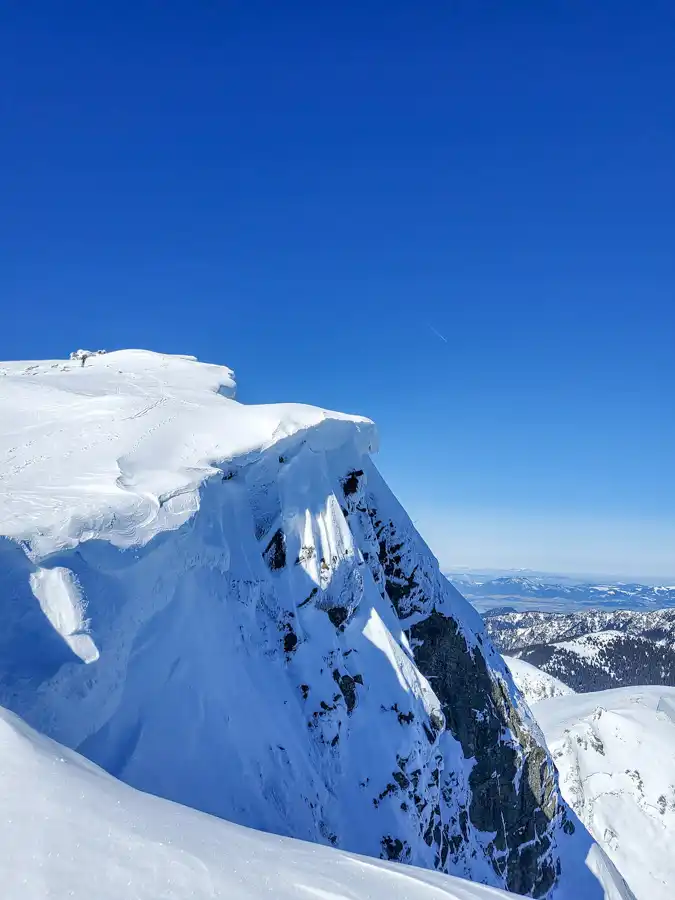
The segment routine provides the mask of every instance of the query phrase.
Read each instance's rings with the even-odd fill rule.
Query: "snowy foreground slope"
[[[0,867],[3,897],[9,900],[90,900],[94,896],[99,900],[174,900],[224,898],[231,900],[312,900],[349,900],[398,896],[414,900],[496,900],[514,895],[433,872],[352,855],[334,849],[266,834],[232,824],[132,789],[66,748],[38,734],[13,714],[0,709]]]
[[[539,702],[534,709],[560,773],[562,792],[581,819],[611,858],[639,900],[672,900],[675,890],[675,688],[650,687],[619,689],[557,697]]]
[[[440,574],[437,563],[368,458],[377,441],[371,421],[298,405],[244,406],[235,401],[232,373],[224,368],[142,351],[124,351],[72,362],[0,364],[0,597],[0,703],[133,786],[255,828],[449,872],[537,896],[629,896],[561,800],[556,775],[537,726],[477,615]]]

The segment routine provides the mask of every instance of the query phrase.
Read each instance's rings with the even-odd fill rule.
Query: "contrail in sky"
[[[428,322],[430,328],[434,334],[447,344],[448,342],[446,338],[432,325]]]

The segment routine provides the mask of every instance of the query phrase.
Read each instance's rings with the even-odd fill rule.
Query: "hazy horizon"
[[[675,584],[674,548],[675,544],[675,524],[587,519],[556,515],[522,516],[503,511],[481,513],[474,510],[449,510],[444,514],[438,510],[418,507],[413,496],[404,502],[420,532],[439,560],[443,571],[504,572],[522,571],[592,580],[620,580],[651,584]]]
[[[675,586],[675,575],[653,576],[647,576],[639,574],[628,575],[620,573],[594,572],[572,572],[546,571],[528,568],[501,568],[489,566],[467,566],[451,564],[447,567],[443,567],[443,571],[446,576],[481,575],[492,578],[521,575],[525,576],[540,577],[549,580],[561,579],[572,583],[579,582],[601,583],[605,581],[609,584],[632,583],[641,584],[647,586]]]

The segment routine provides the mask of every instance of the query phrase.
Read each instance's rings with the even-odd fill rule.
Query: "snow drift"
[[[630,896],[566,808],[542,737],[503,662],[486,637],[480,618],[440,574],[437,563],[369,459],[378,439],[371,421],[299,405],[244,406],[235,401],[232,372],[185,357],[126,351],[63,362],[4,364],[0,369],[3,433],[0,439],[0,605],[4,626],[0,647],[0,703],[23,716],[30,725],[80,752],[131,786],[255,828],[461,875],[536,896],[548,895],[566,881],[586,897],[610,896]]]
[[[351,855],[341,851],[256,832],[142,793],[119,782],[77,754],[36,733],[15,715],[0,709],[0,793],[3,813],[0,825],[0,869],[3,879],[3,896],[15,900],[92,900],[120,900],[127,897],[136,900],[214,900],[270,900],[351,900],[400,895],[412,900],[496,900],[514,896],[437,873]]]

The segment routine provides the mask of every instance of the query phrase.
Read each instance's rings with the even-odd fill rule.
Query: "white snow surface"
[[[2,896],[8,900],[123,900],[212,900],[219,897],[231,900],[365,900],[389,897],[423,900],[494,900],[515,895],[430,871],[354,855],[333,849],[251,830],[141,792],[122,783],[72,751],[39,734],[12,713],[0,709],[0,872],[2,876]]]
[[[145,544],[160,531],[178,528],[198,509],[198,487],[233,457],[250,457],[287,438],[301,435],[310,450],[329,450],[354,439],[364,451],[376,448],[376,431],[370,420],[299,404],[243,405],[234,401],[235,385],[232,371],[219,365],[197,364],[193,357],[171,356],[137,349],[88,356],[83,367],[79,360],[0,363],[0,397],[2,401],[2,431],[0,435],[0,534],[30,542],[31,553],[38,557],[104,533],[107,541],[119,547]]]
[[[530,706],[542,700],[553,697],[574,694],[573,690],[558,679],[544,672],[540,669],[520,659],[504,656],[505,661],[518,687],[524,695]]]
[[[638,900],[672,900],[675,892],[675,688],[659,686],[645,686],[555,697],[537,703],[535,712],[559,771],[563,795],[621,873]]]
[[[470,824],[462,837],[456,814],[471,804],[469,777],[474,764],[446,725],[437,695],[417,667],[403,627],[425,612],[413,609],[404,624],[386,593],[369,502],[391,529],[405,572],[414,572],[417,589],[439,614],[453,617],[470,652],[484,639],[481,619],[440,573],[437,563],[368,457],[378,441],[371,421],[296,404],[245,406],[236,402],[231,370],[182,357],[122,350],[64,361],[0,363],[0,702],[43,733],[82,753],[131,786],[258,829],[380,857],[388,835],[402,845],[398,858],[432,870],[438,850],[420,837],[441,808],[460,841],[446,862],[449,872],[500,885],[489,855],[493,837]],[[18,758],[62,753],[68,764],[43,763],[61,773],[43,799],[18,776],[3,780],[41,811],[57,848],[40,863],[41,829],[20,847],[10,827],[1,851],[26,862],[19,870],[33,892],[5,897],[63,897],[48,886],[80,861],[90,886],[95,873],[105,872],[114,897],[201,897],[220,876],[210,867],[228,845],[232,867],[220,882],[231,897],[259,896],[233,889],[248,858],[283,860],[274,849],[292,845],[182,810],[198,837],[174,853],[190,828],[165,822],[178,808],[132,791],[34,735],[8,714],[6,735]],[[553,890],[556,900],[625,900],[631,896],[603,853],[579,827],[574,837],[553,833],[551,850],[562,863],[563,878]],[[289,857],[318,877],[300,890],[294,864],[284,867],[284,893],[268,882],[272,897],[313,896],[322,900],[382,896],[381,882],[371,888],[368,873],[395,872],[402,896],[417,897],[415,882],[376,861],[360,862],[353,882],[318,878],[331,853],[311,845]],[[484,640],[480,652],[520,717],[522,729],[537,739],[538,731],[497,652]],[[125,863],[105,862],[110,835],[119,835]],[[346,474],[359,475],[349,500],[343,486]],[[159,878],[176,878],[174,891],[158,889]],[[419,878],[432,885],[449,883],[429,872]],[[93,862],[82,864],[74,834]],[[134,814],[116,811],[123,796]],[[103,879],[96,877],[97,897],[104,897]],[[137,893],[118,888],[132,880]],[[145,807],[151,824],[144,836]]]

